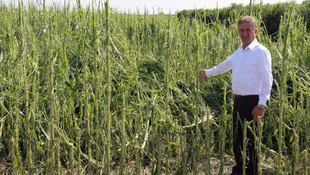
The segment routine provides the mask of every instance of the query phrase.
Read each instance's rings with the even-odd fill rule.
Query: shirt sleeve
[[[210,69],[206,70],[205,71],[206,76],[208,77],[212,76],[216,76],[220,74],[224,73],[232,69],[232,58],[234,57],[230,56],[227,59],[218,65]]]
[[[271,89],[273,80],[272,71],[271,59],[271,55],[269,51],[267,50],[264,51],[266,52],[262,52],[262,54],[258,62],[258,68],[260,73],[261,79],[261,86],[259,96],[259,100],[258,104],[266,106],[267,100],[271,99],[270,98]]]

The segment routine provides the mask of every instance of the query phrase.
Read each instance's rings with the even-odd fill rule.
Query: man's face
[[[257,33],[257,29],[254,30],[252,24],[253,23],[248,22],[247,23],[243,23],[239,25],[238,34],[239,32],[239,37],[241,38],[243,45],[244,49],[245,48],[253,41],[254,41],[255,38]]]

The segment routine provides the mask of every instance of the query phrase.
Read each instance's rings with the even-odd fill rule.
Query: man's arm
[[[252,112],[254,122],[258,121],[257,120],[258,115],[259,116],[263,117],[265,112],[265,107],[267,102],[270,98],[271,89],[273,80],[272,74],[271,55],[269,51],[268,50],[264,52],[263,52],[261,56],[262,59],[260,61],[258,65],[258,67],[261,77],[261,89],[259,95],[259,101],[257,106],[255,106]]]
[[[219,64],[219,65],[207,70],[203,69],[204,70],[200,70],[199,77],[199,82],[200,82],[206,78],[212,76],[216,76],[220,74],[224,73],[232,69],[232,56],[231,56],[226,59],[226,60]]]

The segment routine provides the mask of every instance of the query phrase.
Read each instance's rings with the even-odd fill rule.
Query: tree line
[[[201,20],[207,24],[211,25],[215,22],[219,22],[223,24],[230,25],[236,21],[233,20],[241,16],[250,14],[260,16],[261,20],[261,26],[265,28],[268,35],[272,37],[276,37],[278,32],[281,20],[286,11],[289,10],[290,2],[283,2],[285,3],[267,4],[263,5],[259,4],[252,4],[244,6],[241,4],[232,3],[230,7],[223,8],[219,9],[201,9],[187,10],[183,10],[177,13],[178,20],[184,20],[188,19],[190,20],[195,19]],[[310,28],[310,0],[306,0],[299,4],[293,4],[294,8],[294,12],[301,16],[303,20],[307,23],[307,32]]]

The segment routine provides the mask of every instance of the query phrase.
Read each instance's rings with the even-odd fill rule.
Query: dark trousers
[[[234,100],[233,117],[233,150],[235,158],[236,163],[237,165],[233,167],[233,172],[237,174],[241,174],[242,172],[242,166],[243,162],[242,160],[243,140],[243,131],[244,121],[251,121],[253,120],[252,111],[254,107],[258,104],[259,97],[257,96],[252,96],[240,97],[240,98],[236,96]],[[247,149],[246,170],[246,174],[248,175],[257,174],[257,162],[258,164],[256,152],[254,146],[254,137],[250,130],[248,128],[247,130]],[[255,131],[253,127],[253,125],[257,125],[252,123],[251,122],[250,127]]]

